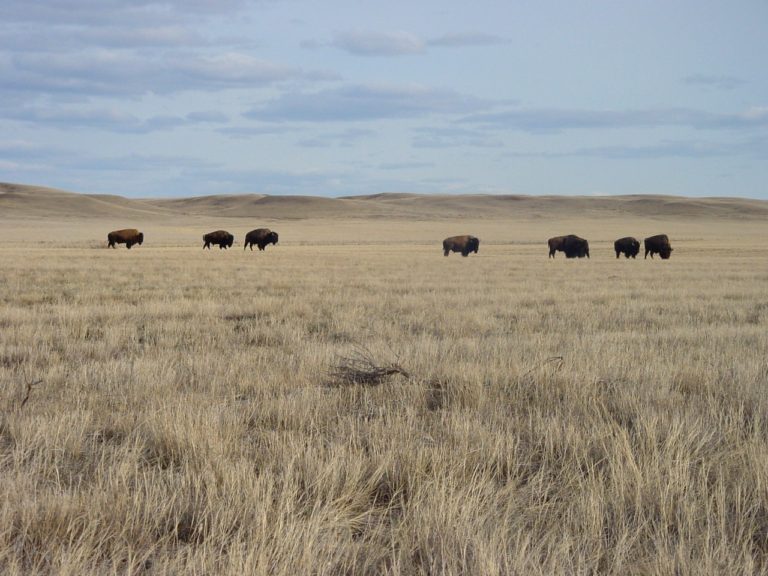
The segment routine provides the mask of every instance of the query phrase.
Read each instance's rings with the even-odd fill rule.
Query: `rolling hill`
[[[81,194],[49,188],[16,184],[0,183],[0,217],[14,219],[116,219],[125,218],[158,219],[189,216],[276,219],[359,219],[432,220],[462,218],[489,219],[538,219],[575,217],[598,218],[616,216],[648,218],[754,220],[768,218],[768,201],[739,198],[693,198],[655,195],[581,196],[469,195],[431,195],[400,193],[332,198],[316,196],[274,196],[258,194],[226,195],[160,199],[130,199],[119,196]]]

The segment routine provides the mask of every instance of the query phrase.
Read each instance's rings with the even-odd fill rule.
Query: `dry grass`
[[[578,226],[509,221],[466,223],[433,224],[367,222],[367,243],[345,245],[336,241],[360,224],[340,222],[318,239],[319,222],[280,224],[281,244],[262,253],[201,251],[194,226],[179,224],[183,238],[197,238],[189,247],[174,245],[174,232],[130,251],[101,249],[102,227],[51,224],[68,234],[56,249],[44,238],[30,248],[13,241],[0,245],[0,569],[3,574],[674,574],[747,574],[768,572],[768,322],[766,234],[761,227],[728,222],[645,224],[585,220]],[[615,260],[610,246],[618,228],[634,235],[668,232],[676,249],[670,261]],[[592,260],[548,260],[546,244],[533,240],[572,231],[591,239]],[[467,231],[489,240],[470,258],[442,257],[441,237]],[[21,223],[3,227],[5,238],[19,238]]]

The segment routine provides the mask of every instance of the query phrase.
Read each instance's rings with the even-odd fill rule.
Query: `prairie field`
[[[263,252],[242,250],[242,235],[252,220],[189,215],[150,221],[143,246],[106,250],[105,236],[112,223],[32,217],[1,221],[0,248],[0,571],[4,574],[405,574],[768,574],[768,228],[763,220],[601,217],[432,219],[276,219],[267,223],[280,232],[280,243]],[[670,261],[615,258],[611,241],[622,235],[643,236],[667,232],[675,250]],[[591,259],[547,258],[546,238],[573,232],[590,239]],[[442,237],[469,232],[482,238],[478,255],[442,257]],[[233,249],[202,251],[200,235],[221,226],[237,233]]]

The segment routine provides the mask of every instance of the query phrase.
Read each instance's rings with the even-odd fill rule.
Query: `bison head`
[[[230,234],[227,239],[226,246],[228,247],[232,247],[234,240],[234,236]]]
[[[473,251],[474,253],[478,253],[479,249],[479,239],[475,237],[470,237],[468,241],[468,243],[467,247],[468,251]]]
[[[274,245],[278,244],[278,233],[272,231],[268,234],[267,238],[268,242]]]
[[[141,232],[137,235],[137,239],[136,239],[138,244],[141,245],[143,244],[144,236],[142,232]]]

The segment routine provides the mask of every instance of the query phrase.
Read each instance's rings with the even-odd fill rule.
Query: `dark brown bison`
[[[619,239],[614,242],[614,247],[616,254],[617,260],[623,252],[627,259],[631,257],[634,259],[640,251],[640,242],[633,237],[625,237]]]
[[[462,235],[446,238],[443,242],[443,246],[444,256],[448,256],[450,252],[460,252],[463,257],[467,257],[470,252],[478,253],[479,249],[479,238],[469,235]]]
[[[582,258],[585,256],[589,259],[589,248],[588,241],[575,235],[571,235],[561,236],[548,239],[549,253],[549,257],[554,258],[557,250],[565,253],[566,258]]]
[[[673,249],[670,244],[668,236],[665,234],[661,234],[646,238],[644,239],[645,252],[645,259],[650,254],[652,259],[655,253],[658,253],[662,259],[669,259],[670,256]]]
[[[559,236],[548,239],[549,255],[550,258],[555,258],[556,251],[564,251],[563,247],[565,236]]]
[[[231,247],[234,241],[234,236],[228,232],[223,230],[218,230],[213,232],[203,235],[204,244],[203,249],[207,248],[210,250],[210,245],[218,245],[220,249],[225,249]]]
[[[565,238],[563,246],[566,258],[577,258],[590,257],[588,241],[587,240],[574,235],[569,235]]]
[[[278,242],[278,235],[277,233],[266,228],[260,228],[248,232],[245,237],[244,249],[250,246],[251,251],[254,244],[258,246],[259,250],[263,251],[268,244],[276,245]]]
[[[108,233],[108,247],[116,248],[115,244],[126,244],[126,246],[129,250],[134,244],[142,245],[144,237],[143,233],[135,229],[123,229]]]

